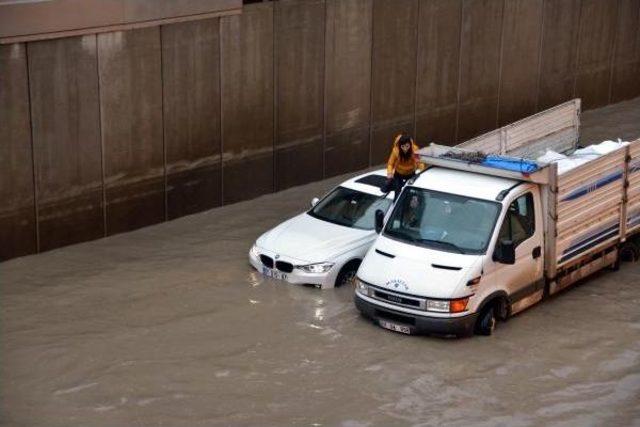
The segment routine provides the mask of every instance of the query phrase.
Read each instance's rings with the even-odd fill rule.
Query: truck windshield
[[[385,212],[388,210],[391,204],[391,200],[384,197],[380,197],[351,189],[343,187],[338,187],[328,195],[307,213],[316,218],[344,226],[367,230],[373,230],[375,223],[375,211],[379,209]]]
[[[501,207],[499,203],[413,187],[407,187],[402,194],[385,227],[384,235],[400,241],[450,252],[466,254],[478,254],[485,253]]]

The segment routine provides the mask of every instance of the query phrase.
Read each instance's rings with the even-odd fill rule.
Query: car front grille
[[[293,270],[293,265],[290,263],[282,261],[277,261],[276,264],[275,263],[277,269],[283,272],[287,273],[291,273]]]
[[[260,259],[263,265],[267,267],[268,268],[273,268],[274,266],[274,262],[272,258],[266,255],[260,255]]]
[[[287,273],[291,273],[294,268],[293,264],[283,261],[278,261],[274,262],[274,259],[266,255],[263,254],[259,256],[262,263],[265,267],[272,269],[276,268],[280,271]]]

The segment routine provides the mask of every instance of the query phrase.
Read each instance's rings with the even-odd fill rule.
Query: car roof
[[[412,185],[416,187],[444,192],[476,198],[495,201],[498,194],[522,182],[517,180],[505,178],[438,167],[431,167],[419,175],[419,176]]]
[[[340,186],[366,193],[378,196],[382,196],[384,193],[382,192],[380,187],[386,182],[386,169],[380,169],[361,174],[343,182]]]

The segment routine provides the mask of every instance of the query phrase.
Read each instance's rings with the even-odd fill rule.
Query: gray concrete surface
[[[250,268],[245,257],[254,239],[262,232],[308,206],[308,202],[345,178],[338,177],[121,235],[0,263],[0,426],[210,426],[227,425],[284,426],[496,425],[615,426],[640,425],[640,265],[627,263],[617,272],[602,273],[500,325],[494,336],[458,340],[404,336],[382,330],[359,316],[352,303],[352,289],[319,290],[263,279]],[[640,99],[585,113],[583,141],[640,136]]]

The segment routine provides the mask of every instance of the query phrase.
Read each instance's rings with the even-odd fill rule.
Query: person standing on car
[[[401,133],[395,138],[390,156],[387,163],[387,182],[382,191],[386,193],[394,190],[394,200],[397,200],[400,192],[408,180],[414,177],[417,170],[421,171],[425,169],[425,164],[419,161],[419,157],[417,152],[419,148],[415,143],[413,139],[408,135]]]

